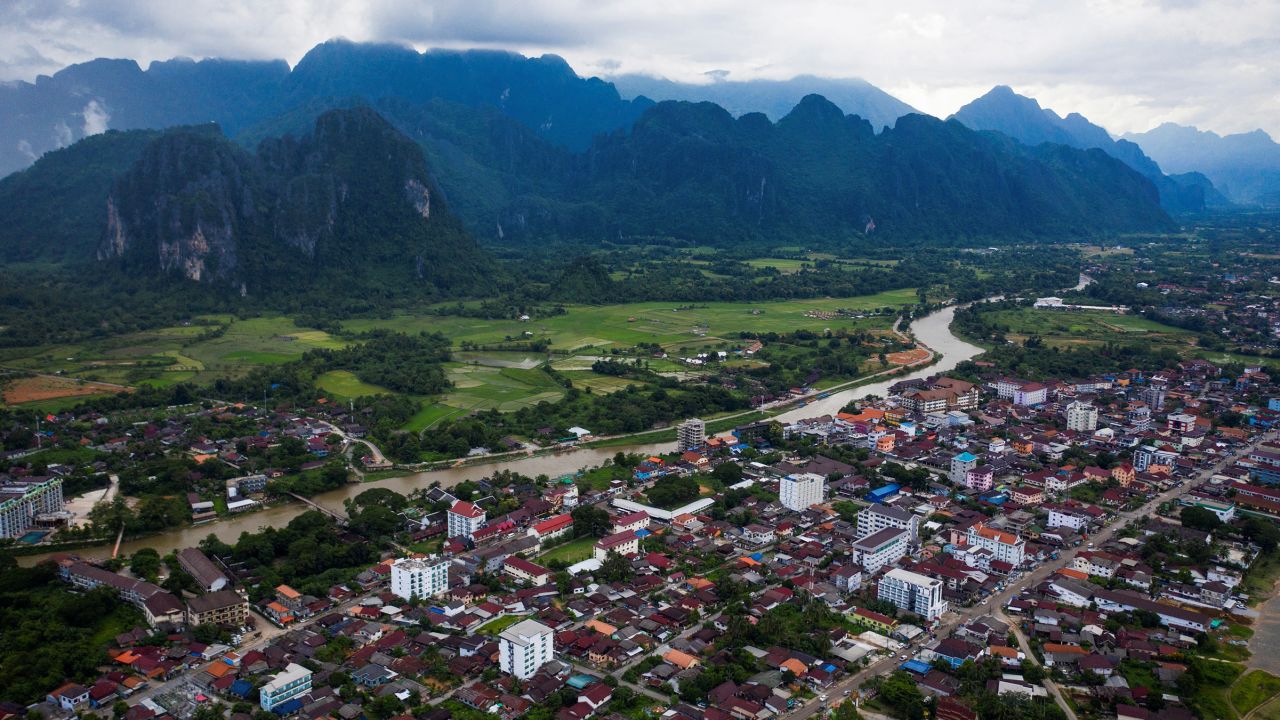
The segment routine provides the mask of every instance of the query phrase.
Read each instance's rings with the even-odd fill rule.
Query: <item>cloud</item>
[[[314,45],[331,37],[408,43],[416,47],[482,47],[561,55],[583,74],[649,73],[677,80],[706,82],[708,71],[721,71],[736,79],[782,79],[805,73],[828,77],[862,77],[925,111],[944,116],[995,84],[1008,84],[1062,113],[1078,111],[1117,134],[1175,120],[1229,133],[1262,127],[1280,136],[1280,5],[1272,0],[1084,0],[1080,2],[983,0],[900,0],[890,3],[808,0],[803,3],[779,3],[774,0],[509,0],[183,0],[9,0],[0,4],[0,79],[25,79],[98,56],[137,58],[141,64],[178,55],[297,60]]]
[[[106,132],[111,117],[109,112],[95,99],[89,101],[82,111],[83,125],[83,133],[85,137]]]
[[[25,139],[20,139],[16,145],[16,149],[23,155],[32,161],[36,160],[37,156],[29,142]]]
[[[59,121],[53,129],[55,147],[60,148],[68,146],[73,142],[74,138],[71,130],[65,122]]]

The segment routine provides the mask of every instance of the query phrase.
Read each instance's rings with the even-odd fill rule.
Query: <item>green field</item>
[[[349,371],[343,370],[336,370],[321,374],[316,379],[316,384],[327,393],[342,401],[367,396],[391,394],[390,390],[379,386],[364,382]]]
[[[496,619],[479,627],[478,632],[485,635],[492,636],[496,636],[509,627],[518,623],[526,618],[524,616],[508,615]]]
[[[1141,343],[1145,345],[1163,345],[1180,352],[1190,354],[1197,350],[1195,346],[1195,334],[1190,331],[1162,324],[1138,315],[1118,314],[1101,311],[1072,311],[1037,309],[1027,307],[983,313],[983,317],[991,322],[1008,329],[1006,335],[1013,340],[1021,340],[1032,335],[1039,335],[1046,345],[1060,347],[1098,345],[1104,343]]]
[[[560,560],[570,565],[590,558],[593,554],[593,547],[596,541],[595,537],[585,537],[572,540],[552,548],[538,557],[539,562],[545,563],[554,560]]]
[[[898,307],[915,302],[915,289],[903,289],[868,296],[745,303],[711,302],[683,308],[681,303],[651,302],[604,306],[570,305],[565,314],[526,322],[447,316],[401,315],[385,319],[358,319],[345,322],[343,328],[358,332],[381,328],[410,332],[431,331],[442,332],[456,344],[466,341],[483,345],[523,339],[549,339],[553,349],[560,351],[582,351],[591,348],[631,347],[640,343],[656,343],[669,348],[688,344],[695,346],[715,344],[746,330],[761,332],[789,332],[801,329],[820,331],[829,328],[888,327],[888,318],[856,322],[844,318],[826,319],[805,317],[805,311],[865,310],[887,307]]]
[[[1280,678],[1261,670],[1253,670],[1244,675],[1231,687],[1230,694],[1231,703],[1242,717],[1280,692]]]
[[[499,368],[451,362],[446,364],[447,374],[453,386],[440,401],[443,405],[464,410],[485,410],[493,408],[502,411],[511,411],[543,401],[554,402],[563,396],[564,390],[556,381],[540,369]]]

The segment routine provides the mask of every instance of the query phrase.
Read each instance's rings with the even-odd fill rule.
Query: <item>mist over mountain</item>
[[[107,129],[159,128],[215,122],[230,134],[321,98],[362,97],[372,101],[391,96],[421,103],[436,97],[468,105],[493,107],[531,127],[538,136],[572,149],[585,149],[596,134],[627,127],[652,103],[646,99],[622,100],[613,85],[595,78],[579,78],[562,58],[549,55],[531,59],[510,52],[432,50],[423,54],[399,45],[361,44],[336,39],[314,47],[292,70],[282,61],[247,62],[218,60],[156,62],[144,71],[134,61],[101,59],[68,67],[50,77],[42,76],[33,83],[0,84],[0,176],[27,166],[44,153]]]
[[[1104,129],[1076,112],[1063,117],[1050,109],[1042,108],[1036,100],[1016,93],[1007,86],[996,86],[991,91],[960,108],[952,117],[973,129],[1000,132],[1029,145],[1054,143],[1082,149],[1098,149],[1120,160],[1153,182],[1159,191],[1162,207],[1171,212],[1197,212],[1209,207],[1226,206],[1229,202],[1206,177],[1188,169],[1176,175],[1166,175],[1158,164],[1144,153],[1139,146],[1126,140],[1116,140]]]
[[[1198,171],[1210,178],[1229,198],[1240,203],[1280,207],[1280,146],[1263,130],[1223,136],[1213,132],[1166,122],[1148,132],[1126,134],[1124,138],[1135,143],[1163,166],[1175,172]]]
[[[655,100],[707,101],[716,103],[736,116],[758,111],[775,121],[785,116],[807,95],[814,94],[823,96],[846,113],[856,115],[869,121],[877,132],[892,125],[899,117],[919,111],[868,82],[857,78],[823,78],[810,75],[802,75],[786,80],[764,80],[734,81],[710,73],[712,81],[704,84],[682,83],[647,75],[627,74],[609,78],[625,97],[645,97]]]

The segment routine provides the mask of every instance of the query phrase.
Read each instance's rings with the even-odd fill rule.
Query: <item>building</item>
[[[639,551],[639,537],[634,530],[628,530],[610,535],[599,540],[593,545],[593,555],[595,559],[604,561],[610,553],[616,553],[625,556],[634,554]]]
[[[233,590],[220,590],[192,598],[187,604],[186,618],[188,626],[213,625],[228,627],[240,627],[245,625],[249,614],[248,600]]]
[[[551,574],[550,570],[518,556],[509,556],[503,562],[503,571],[507,574],[518,580],[537,586],[544,585],[549,581]]]
[[[478,530],[485,526],[486,514],[481,508],[467,501],[458,500],[449,509],[447,515],[448,523],[447,536],[451,538],[456,537],[464,537],[469,538]]]
[[[289,663],[284,670],[276,675],[260,688],[260,706],[263,710],[270,711],[276,707],[290,700],[306,695],[311,691],[312,683],[312,672],[306,668],[295,663]]]
[[[681,452],[701,447],[705,444],[706,438],[705,424],[702,419],[692,418],[680,423],[677,427],[677,450]]]
[[[200,549],[192,547],[183,549],[176,554],[180,567],[191,576],[205,592],[215,592],[229,588],[229,580],[207,556]]]
[[[901,609],[918,615],[928,620],[934,620],[947,611],[948,603],[942,598],[943,582],[938,579],[901,569],[895,568],[887,573],[879,581],[877,592],[878,599],[890,602]]]
[[[966,482],[968,472],[978,466],[978,458],[969,452],[962,452],[952,458],[949,471],[948,478],[951,482],[960,485]]]
[[[121,599],[141,609],[149,624],[154,627],[162,623],[181,625],[185,617],[185,608],[176,596],[149,582],[126,577],[78,560],[68,559],[59,562],[59,574],[63,580],[82,590],[89,590],[105,586],[117,592]]]
[[[89,701],[90,697],[90,690],[82,685],[75,683],[66,683],[50,693],[46,697],[48,702],[56,704],[61,709],[68,712],[74,712],[80,706]]]
[[[1092,432],[1097,429],[1098,412],[1096,407],[1090,403],[1079,401],[1074,401],[1067,406],[1067,430],[1079,432]]]
[[[915,412],[925,414],[950,410],[964,410],[976,408],[980,400],[978,387],[962,380],[942,376],[928,386],[910,389],[901,396],[902,407]]]
[[[969,546],[973,548],[982,548],[990,551],[994,555],[993,559],[1008,563],[1019,568],[1025,560],[1025,541],[1014,534],[988,527],[981,523],[970,526],[966,539]]]
[[[875,504],[862,509],[856,517],[858,538],[864,538],[887,528],[893,528],[906,530],[908,534],[908,540],[912,542],[918,537],[918,532],[920,516],[899,507],[880,504]]]
[[[993,467],[989,465],[976,467],[968,471],[965,476],[965,487],[974,492],[985,492],[991,490],[994,485],[994,471]]]
[[[907,554],[908,544],[908,534],[906,530],[890,527],[856,541],[852,546],[852,554],[860,561],[867,575],[873,574],[886,565],[892,564]]]
[[[0,486],[0,537],[9,538],[17,538],[27,532],[36,523],[36,517],[43,514],[58,513],[64,510],[64,503],[61,479],[33,479],[27,481],[15,482]]]
[[[813,505],[819,504],[823,501],[825,489],[825,477],[813,473],[799,473],[785,476],[780,482],[780,502],[786,508],[797,512],[806,510]]]
[[[1151,384],[1139,392],[1139,398],[1143,401],[1152,409],[1157,412],[1163,410],[1167,396],[1167,389],[1162,385]]]
[[[1014,390],[1012,399],[1014,404],[1025,406],[1034,406],[1046,403],[1048,390],[1047,386],[1041,383],[1033,382],[1025,384]]]
[[[573,521],[571,513],[563,513],[534,524],[529,528],[528,535],[537,539],[542,543],[549,542],[569,534],[573,531]]]
[[[534,620],[524,620],[504,630],[499,636],[499,666],[502,671],[521,679],[527,679],[533,675],[544,665],[554,659],[553,629]]]
[[[400,558],[391,564],[391,591],[396,595],[406,600],[420,598],[435,597],[448,591],[449,587],[448,568],[450,563],[447,559],[436,557],[424,558]]]
[[[644,511],[637,511],[614,517],[611,531],[614,533],[643,530],[648,528],[650,521],[650,517],[648,513]]]
[[[1167,416],[1166,421],[1167,427],[1170,431],[1184,434],[1196,430],[1197,416],[1185,413],[1172,413]]]

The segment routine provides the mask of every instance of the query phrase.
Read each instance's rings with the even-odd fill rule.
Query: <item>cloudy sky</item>
[[[803,73],[835,77],[862,77],[924,111],[943,117],[996,84],[1007,84],[1062,113],[1078,111],[1117,134],[1173,121],[1225,133],[1262,128],[1280,138],[1280,2],[1273,0],[985,0],[946,1],[778,0],[372,0],[0,0],[0,80],[32,80],[70,63],[101,57],[131,57],[145,63],[176,56],[298,59],[312,46],[331,37],[408,43],[418,47],[497,47],[533,54],[552,52],[564,56],[582,75],[638,72],[697,82],[716,69],[735,79],[784,78]]]

